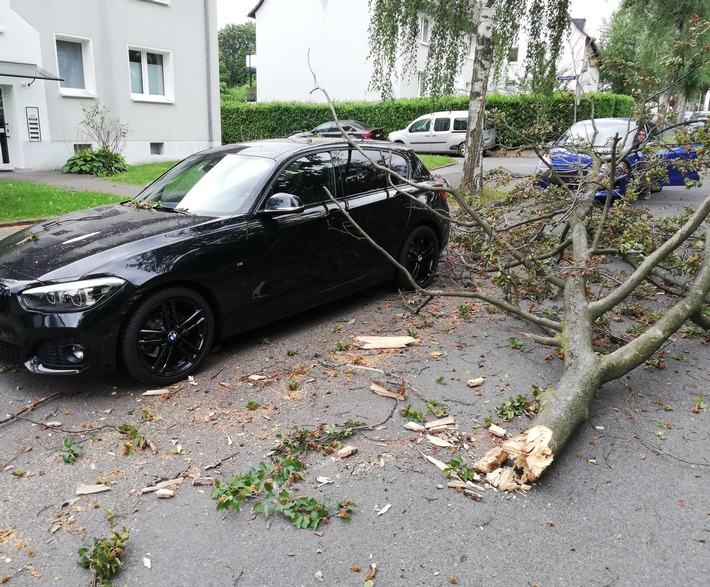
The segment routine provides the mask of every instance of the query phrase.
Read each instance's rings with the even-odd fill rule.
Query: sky
[[[620,0],[571,0],[571,17],[576,18],[585,18],[587,22],[585,30],[589,35],[598,38],[604,19],[609,17],[618,6]],[[258,4],[258,0],[217,0],[218,27],[222,28],[227,24],[232,23],[236,24],[250,21],[246,15]]]

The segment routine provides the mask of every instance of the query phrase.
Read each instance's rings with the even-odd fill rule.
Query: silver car
[[[409,124],[405,129],[392,132],[388,137],[390,141],[404,144],[417,152],[430,153],[465,154],[468,117],[468,111],[449,111],[432,113],[421,116]],[[496,128],[485,128],[483,134],[482,145],[483,151],[495,148],[497,144]]]

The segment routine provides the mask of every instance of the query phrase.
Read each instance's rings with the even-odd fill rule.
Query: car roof
[[[612,117],[608,118],[597,118],[593,120],[595,124],[609,125],[622,124],[637,124],[637,121],[631,118],[625,117]],[[589,124],[593,123],[591,119],[577,121],[577,123],[584,123]]]
[[[229,153],[238,153],[246,155],[268,158],[278,160],[302,152],[306,152],[314,148],[323,147],[335,147],[348,148],[349,144],[346,140],[339,138],[305,137],[289,137],[283,138],[267,139],[231,144],[213,148],[201,152],[198,154]],[[354,140],[357,145],[364,147],[375,147],[383,149],[407,152],[411,150],[403,145],[393,143],[389,141],[363,140]]]
[[[455,111],[441,111],[425,114],[417,118],[421,118],[427,116],[441,117],[446,116],[463,116],[468,117],[468,111],[464,110],[457,110]]]

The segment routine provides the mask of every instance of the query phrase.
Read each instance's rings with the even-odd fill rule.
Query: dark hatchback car
[[[199,367],[215,340],[297,313],[381,282],[395,279],[401,287],[409,283],[358,231],[340,209],[340,205],[376,242],[408,268],[418,283],[427,284],[436,272],[439,256],[449,237],[448,209],[444,194],[413,152],[382,142],[364,142],[362,148],[371,159],[395,171],[393,188],[387,175],[344,141],[282,139],[232,145],[200,152],[185,159],[141,192],[134,200],[98,207],[49,220],[0,240],[0,362],[12,366],[23,364],[34,373],[73,374],[92,367],[125,369],[133,377],[152,384],[168,384],[184,378]],[[399,176],[426,183],[426,189],[418,189],[398,181]]]
[[[357,139],[386,140],[385,134],[381,128],[377,128],[356,120],[341,120],[339,123],[341,127],[350,138]],[[342,134],[340,130],[334,121],[330,121],[320,125],[309,131],[305,132],[299,132],[291,135],[291,138],[318,137],[341,138]]]

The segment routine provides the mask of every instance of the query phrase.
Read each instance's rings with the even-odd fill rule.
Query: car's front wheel
[[[196,370],[207,356],[214,338],[214,318],[209,305],[202,296],[187,288],[171,287],[153,293],[140,302],[128,317],[121,342],[123,362],[129,374],[136,379],[151,384],[168,385],[185,378]]]
[[[434,231],[429,226],[419,226],[408,235],[404,242],[399,261],[407,270],[419,287],[425,287],[430,284],[437,271],[440,253],[439,239]],[[396,281],[398,287],[404,289],[412,289],[412,285],[406,274],[399,270]]]

